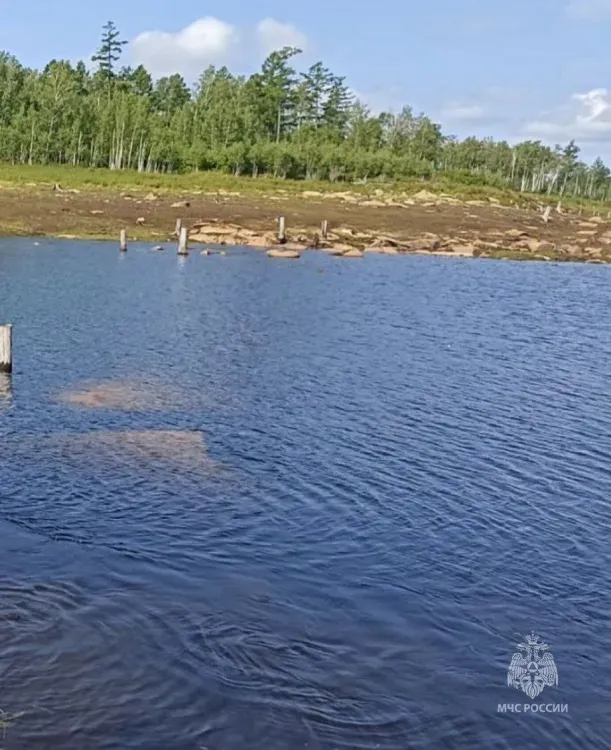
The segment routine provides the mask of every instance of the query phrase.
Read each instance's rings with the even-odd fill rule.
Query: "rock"
[[[211,255],[212,254],[211,250],[207,249],[205,249],[201,251],[200,255],[207,256]]]
[[[399,255],[399,250],[395,247],[372,246],[364,249],[364,253],[373,253],[391,255]]]
[[[352,249],[343,253],[338,257],[349,258],[361,258],[364,256],[364,252],[360,250],[356,249]]]
[[[372,244],[372,246],[377,247],[397,247],[399,244],[399,242],[393,238],[388,236],[379,236]]]
[[[185,200],[181,201],[179,201],[172,204],[170,208],[189,208],[191,204],[190,203],[189,201]]]
[[[274,234],[272,232],[258,235],[250,236],[247,241],[247,245],[251,247],[258,248],[269,248],[273,246],[278,242]]]
[[[236,246],[242,244],[240,236],[237,234],[223,234],[218,237],[216,244],[223,245],[229,245]]]
[[[524,231],[516,229],[510,229],[505,232],[504,235],[507,238],[511,240],[518,240],[523,238],[528,237],[528,233]]]
[[[474,253],[475,249],[474,245],[471,243],[464,243],[452,245],[450,249],[454,255],[466,257],[472,257]]]
[[[299,252],[300,253],[307,250],[307,245],[297,242],[289,241],[281,246],[284,250],[291,251]]]
[[[101,210],[91,210],[90,214],[91,213],[93,215],[103,215],[105,211]]]
[[[601,248],[588,246],[583,250],[584,254],[585,254],[596,257],[600,257],[602,253],[602,249]]]
[[[424,201],[435,202],[439,199],[437,195],[427,190],[422,190],[412,196],[412,199],[418,201]]]
[[[577,245],[569,245],[561,247],[561,251],[564,253],[571,256],[577,256],[583,254],[583,249]]]
[[[144,198],[145,201],[149,201],[150,202],[158,200],[158,196],[157,195],[153,193],[148,193]]]
[[[529,250],[534,253],[540,253],[553,252],[555,249],[555,245],[548,241],[533,238],[529,239],[526,245]]]
[[[361,201],[361,205],[365,207],[385,207],[390,204],[382,200],[376,199],[367,199],[369,200]]]
[[[153,251],[158,252],[164,251],[166,249],[162,246],[159,245],[152,248]]]
[[[350,247],[346,248],[345,246],[341,246],[337,247],[332,247],[320,248],[327,254],[333,256],[342,256],[346,252],[354,248]]]
[[[602,217],[598,216],[592,216],[589,221],[592,223],[596,224],[600,224],[605,223],[605,221]]]
[[[592,229],[592,228],[596,229],[597,227],[597,223],[593,221],[586,221],[584,222],[580,222],[579,221],[578,226],[585,229]]]
[[[434,251],[439,250],[441,243],[439,237],[430,233],[426,233],[415,240],[416,247],[415,249],[421,250]]]
[[[136,221],[137,225],[141,226],[145,224],[145,218],[143,217],[138,217]]]
[[[271,258],[294,259],[300,259],[300,253],[295,250],[286,250],[282,248],[274,248],[267,251],[267,256]]]
[[[605,261],[600,259],[589,259],[585,261],[585,262],[589,264],[605,264]]]
[[[577,232],[578,237],[579,236],[586,237],[591,237],[596,235],[598,231],[594,230],[581,230]]]

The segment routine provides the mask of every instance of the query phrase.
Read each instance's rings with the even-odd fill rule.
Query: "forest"
[[[287,46],[270,54],[258,72],[249,76],[235,75],[225,67],[205,69],[192,87],[178,74],[154,80],[145,68],[120,65],[126,43],[111,21],[103,29],[100,45],[90,64],[53,60],[41,71],[28,68],[8,53],[0,53],[0,161],[12,164],[50,164],[125,169],[159,173],[217,170],[237,175],[352,182],[428,179],[447,172],[461,182],[513,188],[525,192],[606,200],[611,197],[611,172],[599,158],[591,166],[580,161],[580,148],[574,143],[552,147],[535,140],[512,145],[506,142],[472,137],[461,140],[444,133],[440,125],[406,105],[399,113],[374,113],[354,97],[344,78],[331,72],[320,61],[301,73],[294,67],[301,50]]]

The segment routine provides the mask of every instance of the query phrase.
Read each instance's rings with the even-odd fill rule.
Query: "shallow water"
[[[192,255],[185,261],[135,245],[122,257],[114,244],[19,240],[0,241],[0,319],[14,323],[15,370],[10,394],[0,391],[0,709],[19,716],[6,730],[4,748],[128,748],[147,750],[486,748],[600,748],[610,745],[611,483],[611,327],[608,322],[611,272],[607,267],[382,256],[349,261],[308,252],[299,262],[272,261],[259,252],[236,249],[226,257]],[[546,687],[536,703],[569,704],[569,714],[499,715],[497,704],[532,702],[507,684],[507,670],[516,646],[533,629],[550,645],[559,673],[558,687]],[[175,442],[127,455],[108,435],[165,434],[202,435],[206,459],[223,470],[202,471],[192,447],[177,457]],[[61,394],[82,393],[95,384],[116,383],[111,401],[72,401]]]

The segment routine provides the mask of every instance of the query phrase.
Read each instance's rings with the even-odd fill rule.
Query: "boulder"
[[[587,246],[583,251],[583,253],[592,257],[600,257],[602,254],[602,249],[598,247]]]
[[[181,201],[179,201],[172,204],[170,208],[189,208],[191,204],[190,203],[189,201],[185,200]]]
[[[158,196],[157,195],[153,193],[148,193],[144,198],[145,201],[150,201],[150,202],[158,200]]]
[[[351,245],[339,243],[334,243],[332,247],[322,249],[329,254],[334,255],[342,255],[347,252],[355,248]]]
[[[555,245],[548,241],[532,238],[527,241],[526,246],[530,252],[537,253],[542,253],[553,252],[555,249]]]
[[[152,248],[153,251],[158,252],[164,251],[166,249],[162,246],[156,246]]]
[[[300,253],[295,250],[287,250],[281,247],[279,248],[273,248],[267,251],[267,256],[271,258],[286,259],[300,259]]]
[[[505,237],[510,240],[519,240],[528,237],[528,233],[524,231],[516,229],[511,229],[504,232]]]
[[[247,245],[251,247],[258,248],[269,248],[273,246],[277,243],[277,239],[274,234],[270,232],[271,233],[267,233],[249,236],[247,240]]]
[[[345,252],[340,255],[339,257],[348,258],[361,258],[364,256],[364,252],[360,250],[356,249],[352,249],[350,250]]]
[[[136,224],[140,226],[144,225],[145,223],[145,218],[143,217],[138,217],[136,220]]]

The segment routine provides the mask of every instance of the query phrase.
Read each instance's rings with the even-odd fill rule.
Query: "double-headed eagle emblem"
[[[558,673],[553,656],[549,651],[549,646],[533,633],[525,638],[523,643],[518,644],[517,648],[524,653],[515,653],[512,658],[507,677],[508,685],[522,691],[532,699],[536,698],[546,686],[558,686]]]

